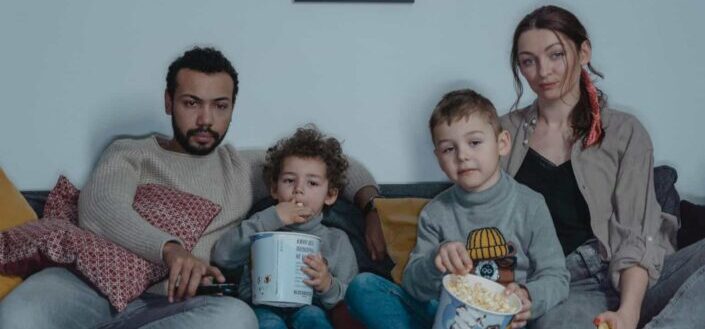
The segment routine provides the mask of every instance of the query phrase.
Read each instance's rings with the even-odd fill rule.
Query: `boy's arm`
[[[279,229],[284,226],[276,211],[276,206],[272,206],[262,211],[257,213],[225,232],[216,242],[212,250],[211,260],[220,267],[228,269],[232,269],[245,264],[249,256],[251,242],[249,237],[256,233],[266,231],[274,231]]]
[[[544,200],[541,198],[541,202],[537,202],[538,206],[530,220],[526,221],[531,235],[526,254],[530,257],[530,266],[533,270],[528,277],[526,286],[532,302],[531,319],[537,318],[556,305],[568,296],[570,276],[565,264],[565,257],[557,236],[550,214]]]
[[[318,295],[321,303],[326,309],[331,309],[344,298],[349,283],[358,272],[357,260],[352,246],[346,234],[341,231],[338,236],[339,245],[334,256],[339,258],[335,265],[329,269],[331,277],[331,287],[324,293]]]
[[[132,207],[140,176],[140,152],[125,141],[116,141],[105,150],[88,181],[82,189],[78,203],[79,221],[80,226],[108,239],[150,261],[159,264],[163,263],[162,251],[167,242],[176,242],[181,243],[180,239],[154,227],[142,218]]]
[[[441,244],[441,238],[440,233],[435,226],[431,225],[430,217],[426,212],[427,207],[421,213],[419,217],[417,238],[416,243],[404,271],[402,281],[402,285],[405,290],[415,298],[421,301],[426,301],[439,298],[441,284],[444,273],[438,270],[434,262],[438,249]]]

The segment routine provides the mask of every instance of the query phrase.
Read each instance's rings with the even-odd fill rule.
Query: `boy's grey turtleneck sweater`
[[[358,272],[356,257],[351,244],[346,234],[341,230],[324,226],[321,222],[323,218],[323,213],[318,214],[306,223],[284,226],[276,211],[276,206],[272,206],[255,214],[240,225],[231,229],[223,234],[221,238],[215,243],[211,259],[217,264],[225,268],[234,268],[246,264],[250,254],[250,237],[258,232],[271,231],[289,231],[309,234],[317,236],[321,239],[320,246],[321,255],[327,260],[329,271],[332,277],[331,287],[327,292],[320,294],[314,291],[314,296],[324,308],[329,309],[333,307],[344,298],[348,284]],[[240,298],[251,303],[251,284],[249,271],[242,276],[239,289]]]
[[[434,261],[440,247],[444,242],[458,241],[465,245],[471,230],[487,227],[497,228],[503,235],[506,241],[513,244],[516,254],[516,266],[514,270],[514,281],[527,287],[532,301],[531,317],[536,318],[568,296],[569,274],[565,266],[565,259],[554,229],[552,219],[542,196],[529,188],[518,183],[502,170],[500,180],[493,186],[486,190],[478,192],[467,192],[456,184],[434,198],[422,211],[419,218],[417,242],[404,271],[402,286],[414,297],[423,301],[439,298],[443,273],[436,268]]]

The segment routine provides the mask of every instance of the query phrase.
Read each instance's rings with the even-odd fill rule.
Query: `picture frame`
[[[317,3],[330,2],[351,3],[414,3],[415,0],[294,0],[294,2],[302,2]]]

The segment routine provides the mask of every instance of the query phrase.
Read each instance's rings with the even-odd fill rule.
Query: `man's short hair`
[[[437,126],[443,123],[449,125],[454,122],[461,119],[466,119],[473,114],[478,113],[484,116],[488,123],[492,126],[496,136],[500,134],[502,129],[497,112],[493,104],[485,97],[471,89],[462,89],[452,91],[444,95],[433,111],[429,122],[429,126],[432,138],[435,143],[435,138],[433,134],[433,129]]]
[[[185,68],[204,73],[209,74],[219,73],[223,72],[228,74],[233,81],[233,87],[232,102],[234,104],[238,89],[238,75],[231,63],[220,51],[214,48],[208,47],[203,48],[199,47],[194,47],[186,52],[180,57],[170,64],[166,78],[166,89],[170,96],[173,98],[177,83],[176,78],[179,71]]]
[[[275,185],[281,173],[284,161],[288,157],[292,156],[307,159],[312,158],[322,160],[326,166],[326,177],[329,182],[329,189],[336,189],[341,192],[346,183],[346,172],[348,168],[348,162],[340,144],[335,138],[323,135],[315,126],[309,124],[303,127],[297,129],[293,136],[279,140],[276,144],[267,150],[263,173],[265,181],[270,187]]]

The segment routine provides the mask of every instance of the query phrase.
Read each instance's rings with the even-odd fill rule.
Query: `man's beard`
[[[210,129],[210,127],[205,126],[194,129],[188,130],[185,134],[179,129],[173,115],[172,117],[172,126],[175,139],[179,144],[188,154],[197,155],[206,155],[212,152],[222,141],[227,130],[224,133],[222,137],[216,132]],[[189,138],[200,133],[207,133],[212,136],[214,141],[212,145],[208,147],[204,146],[194,146],[189,143]]]

